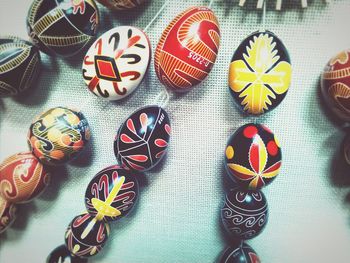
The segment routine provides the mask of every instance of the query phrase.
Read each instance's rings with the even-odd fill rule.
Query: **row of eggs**
[[[15,38],[0,40],[0,58],[2,58],[0,66],[0,95],[16,95],[29,87],[32,83],[40,63],[40,57],[38,49],[46,53],[64,56],[71,56],[82,50],[96,34],[99,21],[98,9],[92,0],[70,1],[59,1],[53,4],[51,0],[34,0],[27,17],[27,25],[30,37],[35,45]],[[161,83],[177,93],[187,91],[204,80],[210,72],[217,58],[221,38],[218,20],[213,12],[206,7],[192,7],[181,13],[173,19],[162,33],[154,54],[154,65],[157,76]],[[269,31],[254,32],[242,42],[235,52],[229,67],[229,85],[230,91],[235,101],[242,110],[250,114],[258,115],[266,112],[276,107],[285,97],[291,81],[291,65],[289,56],[286,48],[278,37]],[[128,96],[139,86],[146,74],[150,64],[152,50],[148,36],[141,29],[130,26],[118,26],[104,33],[91,45],[83,59],[82,68],[83,78],[89,90],[97,96],[111,100],[119,100]]]
[[[29,129],[27,140],[31,151],[13,155],[5,159],[0,165],[0,233],[6,230],[15,218],[15,204],[28,202],[43,192],[49,182],[50,166],[63,165],[75,159],[86,147],[90,139],[90,128],[87,120],[80,111],[62,107],[55,107],[41,114],[33,121]],[[163,108],[156,106],[148,106],[137,110],[129,116],[119,128],[114,141],[115,156],[120,166],[106,169],[100,172],[101,176],[107,173],[112,184],[116,169],[126,179],[125,185],[120,193],[127,189],[126,185],[132,185],[136,196],[139,189],[137,183],[133,181],[134,175],[130,176],[130,170],[136,173],[149,170],[158,165],[166,153],[170,139],[171,129],[169,117]],[[87,209],[91,215],[95,213],[92,198],[93,190],[86,193]],[[121,216],[127,213],[131,206],[123,207]],[[114,202],[119,206],[121,202]],[[115,219],[110,217],[111,221]],[[90,200],[88,197],[90,192]]]

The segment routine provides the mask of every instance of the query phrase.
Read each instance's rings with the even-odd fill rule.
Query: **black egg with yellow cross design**
[[[258,31],[247,37],[238,47],[233,56],[229,69],[229,86],[230,92],[236,103],[244,112],[254,115],[260,115],[273,109],[279,105],[286,96],[291,80],[292,69],[289,55],[287,50],[283,43],[276,35],[269,31]]]
[[[138,198],[139,192],[139,185],[134,172],[124,169],[117,165],[102,169],[90,182],[86,190],[85,197],[85,205],[88,212],[98,220],[112,221],[120,219],[128,214],[134,206]]]

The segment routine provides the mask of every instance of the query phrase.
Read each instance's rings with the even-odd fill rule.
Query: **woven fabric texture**
[[[229,63],[235,49],[246,36],[262,27],[262,11],[255,8],[256,1],[248,1],[244,8],[238,7],[238,0],[214,1],[212,8],[220,21],[222,39],[218,59],[210,75],[203,83],[183,96],[172,96],[166,108],[172,121],[173,133],[167,158],[159,168],[148,173],[143,180],[138,204],[128,217],[111,225],[111,234],[105,249],[89,262],[214,262],[227,244],[220,226],[219,212],[224,198],[224,152],[227,139],[241,125],[255,120],[269,126],[277,135],[282,146],[283,162],[281,173],[274,182],[263,190],[268,200],[270,215],[267,226],[260,236],[248,242],[254,248],[265,263],[309,263],[350,262],[349,194],[349,167],[344,167],[338,155],[345,132],[326,116],[319,95],[319,76],[326,62],[339,51],[350,47],[349,22],[350,4],[348,0],[339,0],[327,5],[323,0],[309,1],[309,8],[302,10],[299,0],[283,1],[283,11],[274,11],[275,1],[268,1],[265,27],[280,37],[290,52],[293,68],[292,84],[284,101],[273,111],[257,119],[243,116],[235,106],[228,90],[227,79]],[[92,95],[85,86],[81,73],[82,54],[70,59],[51,58],[43,54],[41,75],[29,96],[15,99],[9,98],[0,100],[0,159],[17,152],[27,150],[26,135],[32,119],[39,113],[56,106],[67,106],[82,109],[92,128],[92,140],[82,157],[70,164],[57,169],[47,190],[33,202],[19,206],[17,219],[11,228],[0,236],[0,262],[44,262],[49,253],[64,242],[64,234],[67,226],[74,216],[84,211],[84,192],[91,178],[103,168],[116,163],[113,151],[113,140],[117,129],[128,115],[140,107],[152,103],[161,89],[152,65],[144,81],[134,94],[121,102],[107,102]],[[120,25],[133,25],[144,29],[165,1],[153,0],[140,9],[127,12],[112,12],[99,5],[101,20],[99,35],[111,28]],[[25,19],[31,0],[2,0],[0,4],[0,35],[12,34],[27,39]],[[179,0],[171,1],[147,32],[154,50],[162,31],[172,18],[187,7],[198,5],[208,5],[210,1]]]

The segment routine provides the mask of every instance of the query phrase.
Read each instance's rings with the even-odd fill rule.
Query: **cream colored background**
[[[253,246],[264,263],[349,262],[350,256],[349,200],[350,168],[341,166],[335,157],[345,133],[326,117],[319,101],[318,91],[319,75],[328,59],[342,49],[350,47],[349,20],[350,4],[348,0],[339,0],[328,6],[321,0],[314,0],[306,10],[301,10],[299,1],[284,1],[287,5],[282,12],[276,12],[269,6],[266,18],[266,28],[276,33],[289,49],[294,71],[292,84],[285,100],[277,109],[258,119],[269,126],[278,136],[283,148],[283,170],[274,182],[263,190],[269,202],[270,218],[265,231],[258,237],[248,243]],[[219,224],[219,210],[223,196],[223,154],[227,138],[240,126],[253,120],[242,115],[233,104],[227,85],[227,70],[232,54],[243,38],[260,27],[261,11],[256,11],[253,3],[244,8],[237,7],[237,0],[214,2],[213,8],[221,24],[222,42],[217,62],[209,78],[202,84],[184,96],[172,98],[167,108],[172,121],[173,131],[168,157],[160,168],[147,174],[141,190],[139,202],[133,214],[127,218],[111,225],[112,230],[109,242],[102,253],[89,262],[213,262],[226,245]],[[84,210],[84,193],[89,180],[102,168],[115,163],[113,151],[113,138],[117,128],[127,116],[137,108],[151,103],[161,88],[151,66],[146,79],[133,96],[119,103],[104,102],[96,98],[86,89],[80,70],[82,55],[70,60],[50,59],[43,54],[43,70],[37,86],[29,97],[18,99],[4,99],[0,101],[0,159],[19,151],[27,150],[26,136],[31,120],[39,113],[53,106],[67,106],[81,108],[92,126],[93,140],[86,152],[78,161],[57,170],[47,191],[33,202],[19,207],[18,217],[12,228],[0,237],[0,262],[44,262],[48,254],[57,246],[63,243],[63,238],[66,227],[73,217]],[[141,10],[127,13],[111,13],[100,6],[102,22],[99,31],[99,35],[116,25],[132,25],[144,28],[164,2],[153,0]],[[1,0],[0,5],[0,34],[13,34],[27,39],[25,20],[30,1]],[[190,6],[209,4],[203,1],[179,0],[170,3],[148,32],[154,49],[162,31],[177,13]]]

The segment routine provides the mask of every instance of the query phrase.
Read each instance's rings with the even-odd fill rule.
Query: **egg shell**
[[[65,234],[65,243],[67,248],[73,255],[78,257],[85,258],[93,256],[99,253],[107,242],[110,233],[109,224],[103,221],[98,221],[92,216],[87,213],[76,216],[69,225]]]
[[[43,164],[50,165],[62,165],[67,163],[77,157],[83,150],[90,139],[90,128],[87,120],[81,112],[72,109],[61,107],[57,107],[48,110],[40,115],[34,120],[29,129],[27,141],[31,151]]]
[[[221,217],[223,225],[228,234],[234,239],[243,240],[251,239],[260,234],[265,227],[268,221],[268,206],[267,201],[263,193],[257,190],[245,190],[237,188],[230,191],[226,194],[224,205],[221,210]]]
[[[31,152],[23,152],[11,156],[5,159],[0,165],[0,195],[6,200],[12,203],[23,203],[28,202],[43,192],[49,183],[50,176],[47,170]]]
[[[175,17],[163,32],[160,39],[155,52],[154,64],[156,73],[160,81],[165,85],[177,92],[184,92],[203,81],[207,76],[215,63],[218,52],[220,41],[220,31],[218,21],[214,13],[206,7],[192,7],[181,13]]]
[[[0,195],[0,234],[7,230],[15,220],[16,218],[16,213],[17,207],[13,204],[6,200]]]
[[[97,27],[99,23],[99,13],[94,0],[34,0],[28,11],[27,20],[27,24],[28,34],[36,45],[44,52],[51,55],[55,54],[62,56],[72,56],[81,51],[88,42],[96,35]]]
[[[20,39],[15,37],[0,38],[0,97],[15,96],[20,94],[30,88],[37,77],[40,67],[40,56],[38,48],[34,46],[29,42]]]
[[[276,177],[279,174],[282,162],[282,154],[278,139],[276,137],[270,129],[264,125],[249,123],[239,128],[229,139],[226,147],[225,156],[225,167],[230,178],[244,189],[259,189],[273,181]]]
[[[329,61],[325,67],[321,77],[321,93],[323,97],[326,104],[333,113],[341,120],[349,122],[350,120],[350,50],[344,50],[336,55]]]
[[[136,111],[123,123],[118,132],[114,142],[114,147],[115,155],[119,163],[123,167],[127,167],[130,169],[140,171],[145,171],[154,167],[161,161],[167,150],[170,138],[171,130],[170,121],[168,115],[164,109],[158,106],[147,106]]]
[[[110,9],[115,10],[125,10],[134,8],[139,6],[146,0],[96,0],[100,3]]]
[[[287,50],[283,43],[276,35],[269,31],[257,31],[246,38],[238,47],[234,54],[229,67],[229,89],[231,94],[239,108],[248,114],[259,115],[267,112],[277,107],[285,97],[289,88],[291,80],[292,70],[290,58]]]
[[[223,252],[219,261],[219,263],[261,263],[261,261],[257,254],[249,245],[245,243],[242,243],[236,246],[230,247],[229,247]]]
[[[92,199],[97,199],[105,202],[110,196],[114,187],[122,177],[124,177],[124,181],[119,191],[115,193],[110,206],[120,211],[120,215],[115,217],[108,216],[102,213],[104,221],[114,221],[126,216],[130,212],[134,206],[138,199],[139,191],[139,187],[135,172],[128,170],[124,169],[117,165],[114,166],[108,167],[98,173],[89,183],[85,193],[85,205],[87,210],[90,215],[95,216],[98,214],[98,209],[93,204]]]
[[[148,37],[141,29],[130,26],[119,26],[107,31],[94,42],[88,51],[84,59],[82,67],[84,80],[89,90],[98,96],[110,100],[119,100],[124,98],[131,94],[141,83],[148,69],[151,57],[151,46]]]

